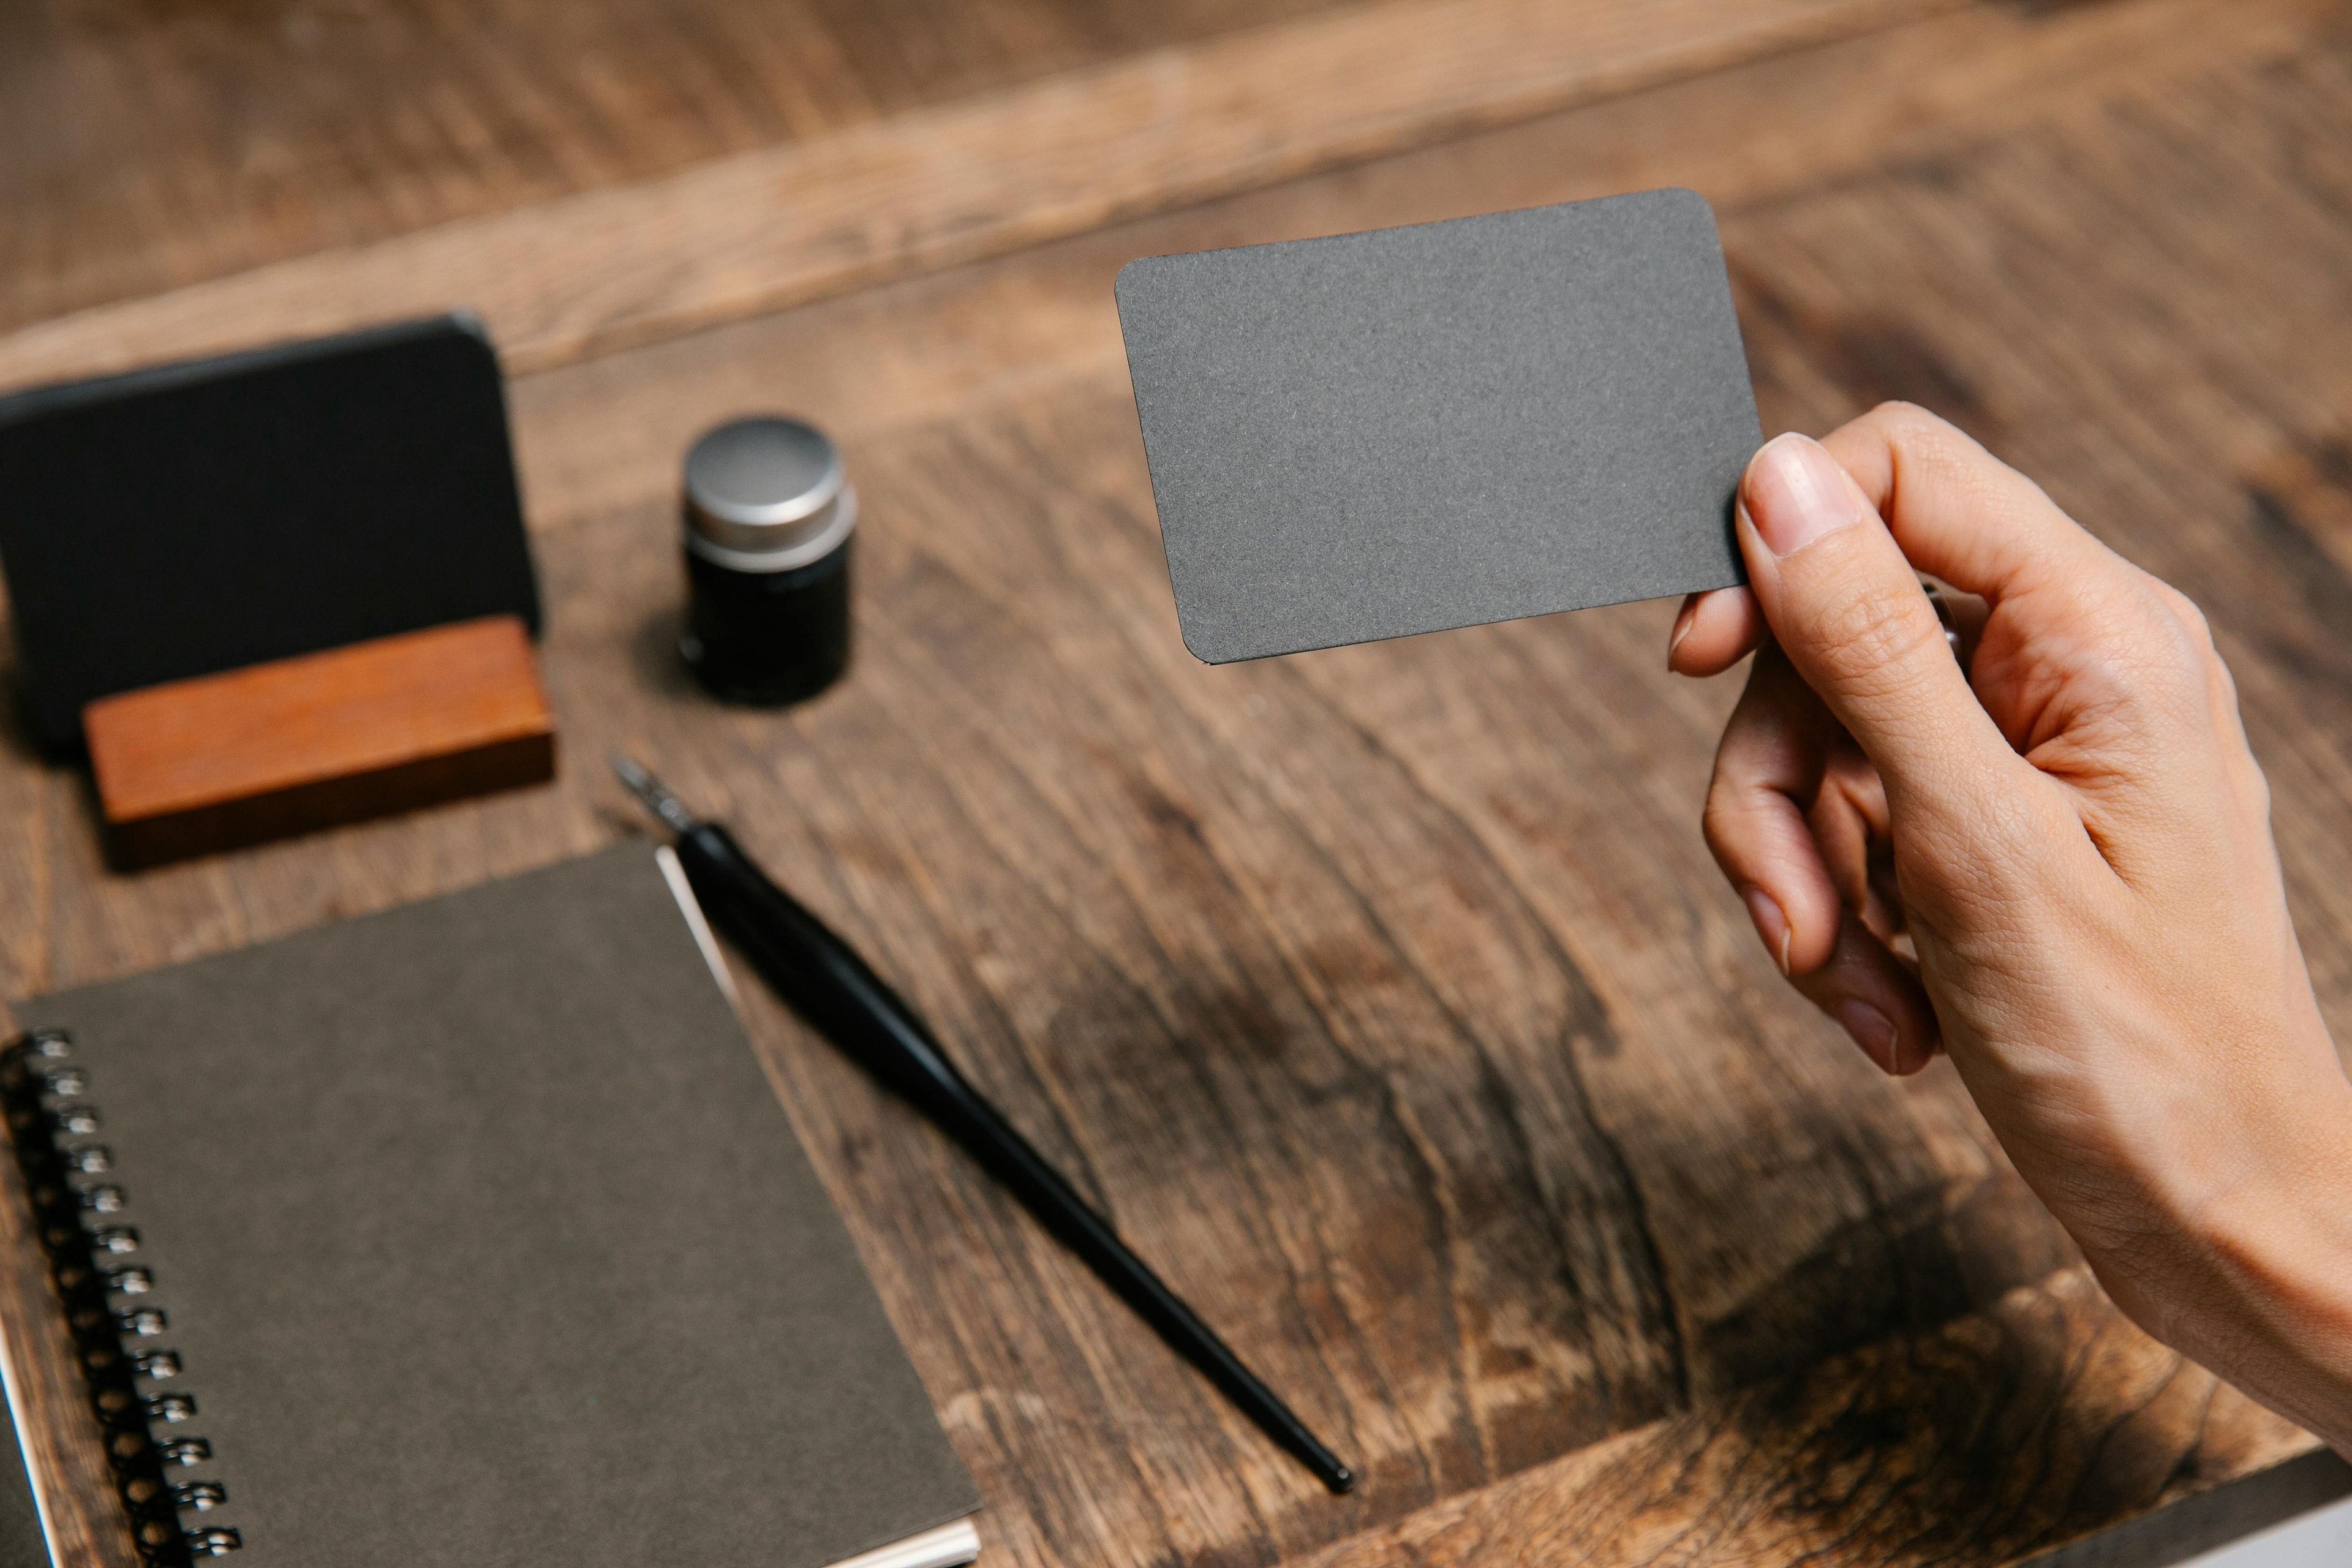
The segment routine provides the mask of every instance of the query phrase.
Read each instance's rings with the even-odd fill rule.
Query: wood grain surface
[[[0,327],[16,325],[329,248],[359,246],[439,224],[653,178],[717,157],[797,142],[1116,59],[1316,13],[1333,0],[1166,0],[1149,5],[1040,0],[938,5],[915,0],[426,0],[358,5],[326,0],[18,0],[0,9]]]
[[[1384,0],[1139,52],[890,118],[850,115],[836,128],[614,186],[591,181],[577,194],[322,248],[292,247],[293,258],[59,317],[37,259],[17,267],[18,313],[1,319],[0,388],[467,306],[485,318],[511,370],[535,369],[1173,205],[1886,23],[1955,0]],[[304,214],[356,199],[341,167],[289,148],[299,170],[284,204]],[[46,244],[62,258],[117,249],[77,218]],[[727,69],[824,68],[782,47]],[[42,243],[53,203],[11,231]],[[155,221],[159,236],[190,230],[173,203]],[[511,72],[478,84],[484,94],[523,88]],[[585,131],[541,129],[563,152]],[[259,215],[228,231],[247,240],[268,226]]]
[[[1913,396],[1967,425],[2124,552],[2181,584],[2210,614],[2270,781],[2290,895],[2330,1024],[2352,1041],[2352,15],[2343,4],[2116,0],[2096,6],[1975,8],[524,380],[513,410],[549,614],[545,679],[574,757],[625,745],[716,816],[904,987],[972,1075],[1365,1477],[1336,1501],[1269,1448],[955,1152],[755,990],[753,1038],[985,1498],[986,1561],[1028,1564],[2007,1564],[2305,1453],[2311,1441],[2123,1322],[1998,1152],[1948,1067],[1889,1082],[1783,987],[1700,843],[1696,815],[1733,682],[1682,683],[1662,668],[1670,604],[1637,605],[1211,670],[1178,640],[1108,289],[1129,257],[1681,182],[1717,202],[1767,427],[1821,429],[1886,395]],[[126,879],[102,874],[83,786],[11,736],[0,799],[0,988],[17,995],[234,946],[587,849],[642,828],[614,784],[576,763],[552,786]],[[862,494],[858,664],[836,691],[785,716],[718,707],[677,668],[676,462],[700,424],[780,405],[833,427]],[[125,1563],[36,1271],[13,1265],[0,1299],[79,1561]]]

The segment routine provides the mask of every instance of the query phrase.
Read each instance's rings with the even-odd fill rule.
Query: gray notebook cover
[[[632,844],[529,876],[19,1007],[24,1022],[69,1028],[147,1268],[184,1371],[170,1386],[197,1397],[198,1417],[169,1434],[208,1437],[215,1459],[181,1475],[225,1482],[228,1507],[183,1520],[237,1527],[242,1565],[697,1564],[813,1568],[968,1514],[979,1501],[735,1018],[718,991],[646,845]]]
[[[1730,526],[1731,500],[1761,435],[1713,213],[1695,192],[1665,190],[1374,232],[1136,260],[1119,273],[1117,298],[1182,636],[1193,654],[1213,664],[1722,586],[1745,580]]]

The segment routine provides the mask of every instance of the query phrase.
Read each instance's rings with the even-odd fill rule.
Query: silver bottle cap
[[[698,556],[736,571],[767,573],[791,570],[822,559],[844,543],[856,524],[856,490],[847,482],[838,450],[824,434],[801,420],[772,416],[740,419],[715,428],[699,438],[685,458],[683,510],[686,546]]]

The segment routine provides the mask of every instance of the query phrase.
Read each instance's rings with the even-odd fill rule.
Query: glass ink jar
[[[834,444],[821,431],[794,418],[754,416],[721,426],[700,437],[686,457],[683,485],[683,545],[690,603],[680,653],[706,689],[726,700],[761,705],[784,705],[819,693],[844,672],[850,652],[850,555],[858,503]]]

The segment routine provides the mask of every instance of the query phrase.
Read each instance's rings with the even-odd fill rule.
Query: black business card
[[[1664,190],[1381,231],[1136,260],[1120,272],[1116,293],[1181,624],[1188,647],[1213,664],[1728,585],[1744,578],[1730,525],[1731,500],[1761,435],[1714,218],[1703,197]]]

